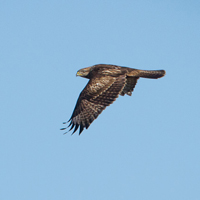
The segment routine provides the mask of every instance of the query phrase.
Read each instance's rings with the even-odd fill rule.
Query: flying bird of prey
[[[80,94],[73,112],[71,117],[68,122],[70,122],[69,126],[60,130],[64,130],[69,127],[70,127],[69,131],[73,130],[72,134],[76,132],[79,127],[79,136],[84,128],[88,128],[90,125],[106,107],[113,103],[119,95],[123,96],[126,94],[131,96],[134,88],[137,82],[140,77],[145,78],[155,79],[163,77],[165,74],[165,70],[141,70],[132,68],[124,67],[113,65],[102,64],[98,64],[90,67],[84,68],[79,70],[76,75],[85,78],[89,79],[87,84]]]

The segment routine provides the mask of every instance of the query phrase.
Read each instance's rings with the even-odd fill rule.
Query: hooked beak
[[[76,76],[82,76],[82,73],[78,71],[76,74]]]

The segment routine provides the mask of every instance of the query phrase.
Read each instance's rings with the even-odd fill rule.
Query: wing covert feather
[[[69,126],[71,131],[74,127],[74,129],[72,134],[77,131],[77,130],[80,126],[79,133],[80,135],[84,128],[86,128],[87,129],[90,125],[106,107],[113,103],[119,95],[123,89],[125,85],[126,79],[125,75],[122,75],[118,77],[105,76],[103,77],[97,77],[93,79],[90,79],[90,80],[79,96],[75,108],[71,117],[68,122],[70,122]]]

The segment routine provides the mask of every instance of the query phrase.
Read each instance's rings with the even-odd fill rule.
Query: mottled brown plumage
[[[68,122],[70,122],[69,127],[70,127],[69,131],[74,128],[73,133],[79,128],[79,135],[85,127],[87,129],[90,125],[106,107],[113,103],[119,95],[123,96],[126,94],[131,96],[138,79],[141,77],[144,78],[150,78],[155,79],[163,77],[165,74],[165,70],[141,70],[125,67],[118,66],[114,65],[99,64],[91,67],[81,69],[77,72],[77,76],[80,76],[89,79],[88,83],[85,87],[80,94],[76,104],[75,108],[71,117]],[[64,130],[67,128],[63,128],[60,130]]]

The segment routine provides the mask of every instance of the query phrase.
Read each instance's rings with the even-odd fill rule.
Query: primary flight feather
[[[79,127],[79,135],[85,127],[87,129],[90,125],[106,107],[113,103],[119,95],[123,96],[126,94],[131,96],[138,79],[141,77],[144,78],[148,78],[155,79],[163,77],[165,74],[165,70],[142,70],[114,65],[100,64],[85,68],[79,70],[76,75],[85,78],[89,79],[88,83],[85,87],[80,94],[73,112],[71,117],[68,122],[71,123],[67,126],[70,127],[69,131],[73,130],[72,134],[76,132]],[[60,130],[65,130],[67,127],[62,129]]]

